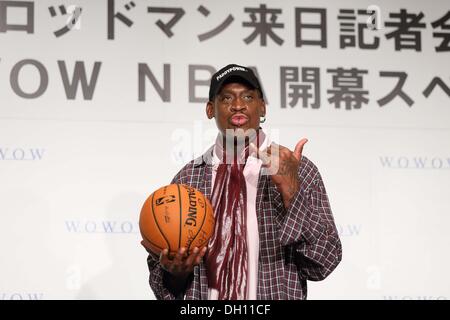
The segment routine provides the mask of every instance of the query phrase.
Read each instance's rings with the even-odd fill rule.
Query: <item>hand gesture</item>
[[[273,182],[282,196],[285,208],[289,208],[289,207],[294,196],[300,188],[300,183],[298,176],[298,170],[301,162],[302,152],[304,146],[308,140],[306,139],[302,139],[296,144],[294,152],[283,146],[273,143],[266,149],[262,151],[258,149],[255,145],[251,144],[251,151],[256,152],[258,156],[263,162],[263,167],[265,167],[269,173]]]

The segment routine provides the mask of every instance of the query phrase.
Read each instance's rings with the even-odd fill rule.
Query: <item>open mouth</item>
[[[235,126],[239,127],[244,125],[249,121],[248,117],[242,114],[236,114],[238,115],[233,115],[231,118],[231,123]]]

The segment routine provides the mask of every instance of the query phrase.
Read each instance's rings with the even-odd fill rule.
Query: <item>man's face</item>
[[[246,131],[249,129],[259,130],[260,116],[266,115],[265,105],[264,101],[260,96],[258,91],[250,87],[245,84],[232,82],[224,85],[221,90],[216,96],[213,101],[207,102],[206,112],[209,119],[215,118],[216,124],[219,130],[225,135],[228,129],[235,131],[239,129]]]

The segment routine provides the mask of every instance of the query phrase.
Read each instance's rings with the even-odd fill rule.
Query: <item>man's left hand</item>
[[[300,182],[298,176],[298,171],[301,160],[303,147],[308,140],[306,139],[301,139],[296,145],[294,152],[283,146],[272,143],[266,150],[262,151],[258,150],[254,145],[252,147],[253,151],[257,151],[259,157],[263,162],[263,166],[266,167],[269,172],[272,181],[275,185],[282,196],[284,205],[286,209],[289,207],[293,198],[300,188]]]

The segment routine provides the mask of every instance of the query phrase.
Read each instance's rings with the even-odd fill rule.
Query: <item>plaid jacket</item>
[[[303,155],[298,173],[301,183],[301,188],[287,211],[284,206],[281,196],[268,175],[260,175],[257,190],[256,207],[260,242],[258,272],[257,299],[265,300],[296,299],[306,299],[307,293],[307,280],[318,281],[328,276],[340,262],[342,254],[341,244],[333,218],[325,188],[321,177],[316,166]],[[203,156],[192,161],[183,167],[173,179],[172,183],[186,184],[196,188],[210,198],[211,194],[211,188],[212,166],[208,160],[212,147]],[[159,264],[159,257],[150,253],[147,260],[150,274],[149,283],[157,299],[175,299],[176,297],[165,288],[163,282],[163,271]],[[184,299],[193,300],[208,299],[208,285],[205,265],[202,263],[195,267],[192,281],[185,292]]]

